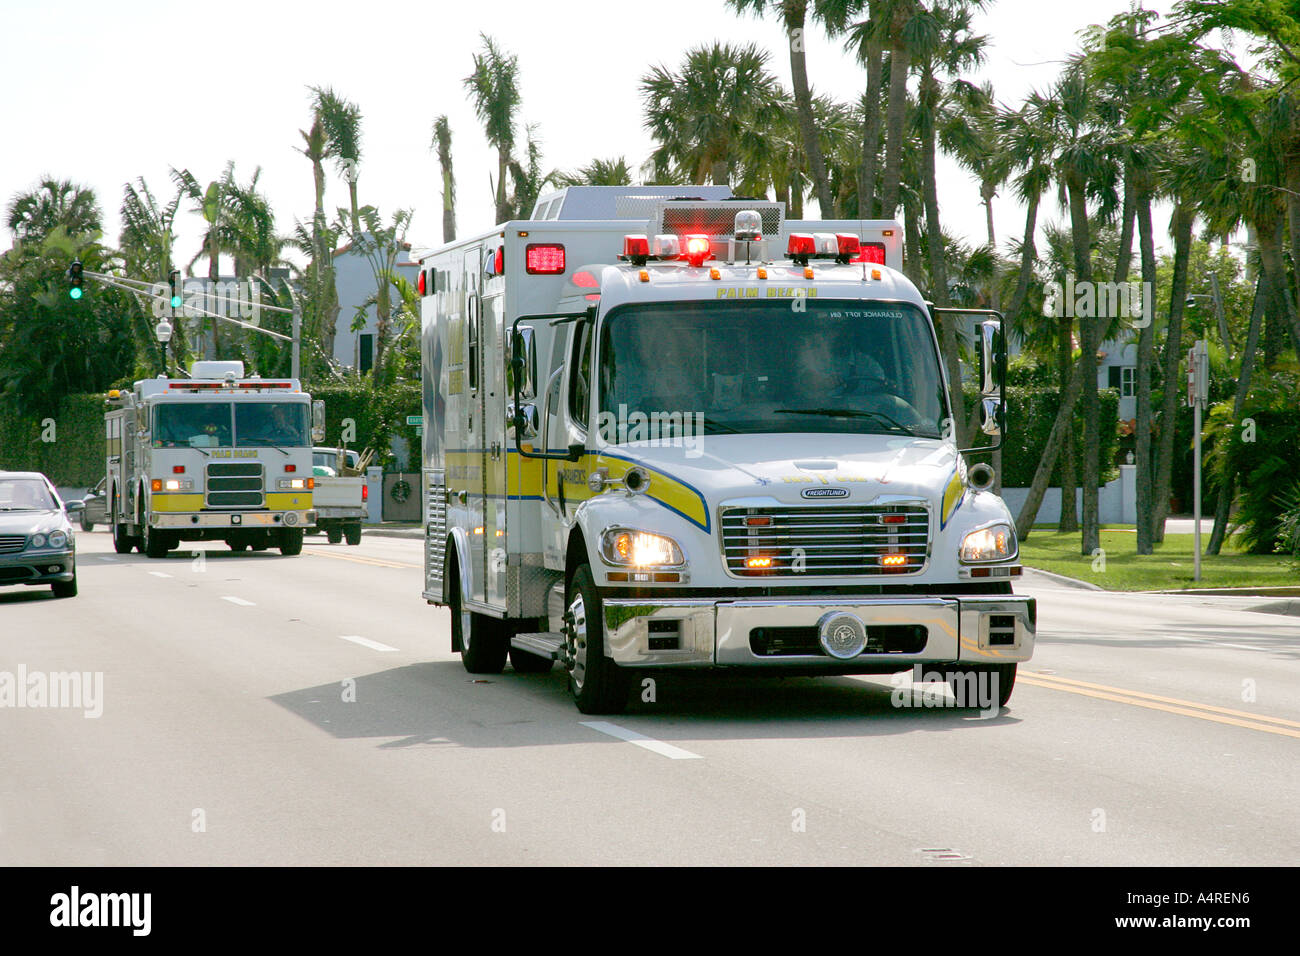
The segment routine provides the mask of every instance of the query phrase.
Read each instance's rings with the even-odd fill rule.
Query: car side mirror
[[[84,500],[77,500],[73,501],[65,502],[64,509],[65,513],[72,513],[83,512],[85,508]]]

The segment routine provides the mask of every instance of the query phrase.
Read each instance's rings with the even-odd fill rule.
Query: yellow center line
[[[1050,689],[1131,705],[1178,715],[1187,716],[1248,729],[1300,739],[1300,731],[1270,725],[1252,720],[1245,720],[1210,713],[1204,710],[1190,709],[1202,706],[1193,704],[1189,707],[1181,707],[1125,696],[1121,693],[1109,693],[1084,687],[1054,682],[1049,679],[1039,680],[1037,675],[1025,674],[1017,676],[1017,682]]]
[[[411,568],[418,569],[422,565],[385,561],[373,558],[321,551],[304,549],[303,554],[349,561],[379,567],[407,569]]]
[[[1103,691],[1175,705],[1179,705],[1243,718],[1252,721],[1278,724],[1289,727],[1300,729],[1300,722],[1231,709],[1174,698],[1165,697],[1144,692],[1086,682],[1052,675],[1025,671],[1022,675],[1044,681],[1055,682],[1096,690]]]

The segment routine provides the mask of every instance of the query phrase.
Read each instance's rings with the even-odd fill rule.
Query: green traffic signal
[[[76,300],[81,299],[83,292],[83,264],[78,260],[74,260],[67,271],[67,275],[70,282],[69,294],[71,299]]]
[[[71,298],[74,300],[80,299],[82,297],[83,291],[80,287],[75,287],[75,286],[71,288],[69,293]]]
[[[180,308],[182,304],[182,298],[177,295],[173,295],[170,300],[170,304],[172,308]]]
[[[171,289],[170,306],[174,309],[180,308],[183,302],[183,298],[182,294],[183,288],[179,270],[174,270],[169,273],[169,282]]]

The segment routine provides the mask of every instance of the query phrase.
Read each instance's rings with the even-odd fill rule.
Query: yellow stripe
[[[945,525],[951,517],[961,499],[964,489],[957,470],[955,470],[945,490],[942,506],[942,521],[941,525]]]
[[[384,561],[372,558],[307,548],[302,552],[305,554],[342,560],[379,567],[406,569],[419,569],[422,565]]]
[[[199,511],[203,506],[204,498],[202,494],[183,494],[156,492],[152,494],[151,507],[153,511],[166,513]]]
[[[1279,718],[1256,715],[1214,706],[1110,687],[1030,672],[1022,672],[1017,675],[1017,681],[1031,685],[1134,706],[1300,739],[1300,728],[1300,724]],[[1247,719],[1219,715],[1238,715]],[[1270,722],[1286,726],[1270,726]]]
[[[290,492],[266,493],[266,507],[271,510],[309,510],[312,506],[312,491],[294,491]]]

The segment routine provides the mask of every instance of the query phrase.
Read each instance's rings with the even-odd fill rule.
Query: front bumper
[[[300,511],[264,511],[242,512],[209,511],[195,512],[155,512],[150,517],[150,527],[175,530],[225,528],[266,529],[284,527],[308,528],[316,526],[317,514],[315,510]]]
[[[72,581],[75,575],[75,550],[67,549],[62,551],[28,551],[0,556],[0,586],[26,584],[30,585]]]
[[[915,662],[1012,663],[1031,659],[1036,631],[1036,600],[1015,594],[814,599],[636,599],[606,598],[603,602],[606,652],[620,665],[632,667],[685,667],[740,666],[857,672],[903,670]],[[866,628],[867,646],[860,654],[845,660],[828,655],[817,642],[818,624],[830,614],[855,616]]]

